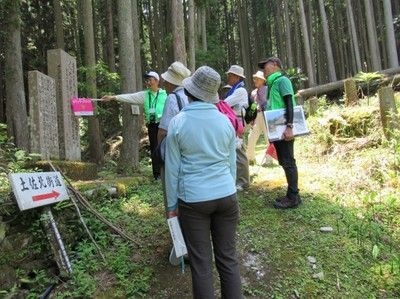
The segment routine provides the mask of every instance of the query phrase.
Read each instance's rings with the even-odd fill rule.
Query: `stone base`
[[[93,163],[86,162],[72,161],[62,161],[56,160],[58,161],[51,161],[51,162],[55,168],[60,170],[64,175],[70,179],[75,180],[92,180],[97,178],[97,164]],[[45,161],[35,161],[35,166],[45,171],[53,171],[50,165]]]

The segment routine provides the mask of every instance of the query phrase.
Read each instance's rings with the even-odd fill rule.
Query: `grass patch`
[[[303,203],[298,209],[283,211],[272,209],[273,200],[286,192],[286,180],[282,169],[277,164],[267,166],[251,166],[252,185],[249,189],[238,194],[241,213],[238,231],[238,252],[240,257],[243,288],[246,298],[400,298],[400,199],[399,164],[400,148],[397,140],[389,142],[384,140],[376,112],[377,100],[371,97],[367,106],[363,103],[349,110],[339,106],[321,108],[318,114],[308,119],[312,135],[295,139],[295,148],[298,167],[300,192]],[[107,261],[102,261],[96,249],[83,229],[71,202],[60,203],[53,210],[73,267],[73,275],[68,278],[58,276],[48,263],[36,264],[35,271],[18,263],[18,272],[11,271],[13,263],[33,257],[51,261],[52,257],[40,224],[38,212],[16,213],[4,199],[8,197],[7,171],[25,171],[23,162],[30,157],[9,146],[2,148],[1,173],[0,178],[2,199],[0,203],[3,218],[11,223],[24,223],[31,226],[29,239],[15,238],[21,245],[21,250],[0,256],[0,266],[14,274],[15,286],[0,291],[0,295],[23,295],[28,298],[38,298],[49,285],[56,284],[52,294],[57,298],[169,298],[189,298],[191,289],[189,268],[183,275],[178,268],[169,266],[167,259],[171,243],[165,220],[161,184],[153,182],[147,158],[142,164],[141,173],[129,178],[116,177],[115,173],[105,170],[100,173],[101,179],[90,182],[72,182],[83,192],[96,188],[87,199],[108,220],[138,241],[140,248],[122,238],[90,213],[82,209],[83,216]],[[265,143],[261,139],[257,146],[257,161],[261,163],[265,150]],[[118,193],[112,196],[106,190],[116,186]],[[332,227],[332,232],[321,232],[320,227]],[[12,229],[7,227],[5,234]]]

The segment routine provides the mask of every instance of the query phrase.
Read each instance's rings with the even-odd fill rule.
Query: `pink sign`
[[[82,98],[73,97],[71,100],[72,110],[75,116],[90,116],[94,115],[94,108],[93,104],[92,99],[88,98]]]

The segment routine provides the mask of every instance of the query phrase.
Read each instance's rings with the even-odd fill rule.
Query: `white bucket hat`
[[[245,78],[244,74],[244,70],[243,67],[242,67],[238,65],[232,65],[226,73],[227,74],[231,73],[243,78]]]
[[[166,72],[162,73],[161,76],[164,80],[176,86],[181,86],[182,84],[183,79],[189,77],[191,73],[190,70],[185,67],[181,62],[177,61],[171,64]]]
[[[192,76],[187,78],[183,80],[182,84],[185,89],[192,95],[200,100],[211,103],[216,103],[219,101],[218,90],[220,86],[221,81],[221,77],[215,70],[210,67],[206,66],[202,66],[195,71]]]
[[[254,75],[253,73],[253,78],[257,78],[261,79],[265,81],[267,79],[265,79],[263,71],[257,71]]]

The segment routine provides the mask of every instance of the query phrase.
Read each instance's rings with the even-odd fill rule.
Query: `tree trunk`
[[[249,44],[250,44],[247,17],[247,6],[245,0],[241,0],[238,6],[239,29],[239,35],[241,54],[241,59],[245,73],[245,75],[249,78],[252,71],[250,60],[250,51]],[[251,81],[246,79],[246,87],[249,88],[251,87]]]
[[[135,54],[134,49],[132,19],[132,9],[131,0],[120,0],[117,2],[118,8],[118,25],[120,53],[120,72],[122,80],[122,93],[128,93],[136,91],[136,85],[134,61]],[[122,133],[123,141],[118,165],[119,171],[125,174],[137,169],[139,165],[139,137],[140,133],[139,118],[131,113],[131,105],[123,103],[122,112],[123,131]]]
[[[204,6],[200,8],[201,14],[201,43],[203,51],[207,51],[207,37],[206,22],[207,13],[206,15],[206,9]]]
[[[385,69],[388,68],[388,60],[386,44],[385,39],[385,35],[386,35],[384,26],[385,22],[384,17],[383,7],[380,2],[382,1],[374,1],[375,3],[372,2],[373,6],[373,9],[377,26],[376,31],[377,38],[378,40],[378,44],[381,55],[381,69]]]
[[[82,0],[82,12],[83,16],[82,20],[85,52],[84,59],[87,68],[86,77],[86,81],[88,89],[88,96],[92,98],[97,98],[96,77],[95,43],[93,25],[93,15],[92,0]],[[100,132],[99,119],[95,116],[88,117],[88,128],[89,150],[89,160],[100,165],[104,163],[104,154],[102,146],[102,140]]]
[[[133,38],[134,45],[135,65],[135,73],[136,83],[135,90],[139,90],[143,85],[143,80],[142,63],[141,52],[140,29],[140,25],[138,7],[138,0],[132,0],[131,4],[132,6],[132,16]],[[135,115],[134,121],[139,131],[144,121],[143,114],[143,107],[139,107],[140,113],[139,115]],[[140,132],[139,134],[139,140],[140,138]]]
[[[302,98],[301,101],[303,101],[310,97],[314,96],[318,96],[329,93],[336,90],[343,90],[344,86],[344,83],[345,79],[343,80],[338,80],[340,81],[333,82],[326,84],[320,85],[313,87],[297,91],[296,97],[301,98]],[[378,71],[378,73],[383,74],[389,77],[392,76],[394,78],[387,83],[395,83],[400,82],[400,77],[395,75],[400,73],[400,67],[396,67],[398,68],[394,68]],[[386,81],[384,79],[382,82]]]
[[[309,84],[309,86],[315,86],[316,83],[315,78],[314,72],[314,68],[312,64],[312,54],[310,48],[310,44],[307,26],[306,17],[305,13],[303,0],[299,0],[300,13],[301,25],[302,30],[304,47],[305,59]]]
[[[360,41],[360,47],[361,53],[360,51],[361,56],[362,70],[367,73],[370,68],[371,62],[370,64],[371,59],[370,50],[368,46],[367,27],[366,29],[365,22],[365,16],[364,12],[365,10],[361,4],[365,1],[363,0],[358,0],[353,2],[354,6],[353,5],[354,9],[356,24],[363,24],[363,26],[358,26],[358,30]]]
[[[393,0],[393,9],[394,15],[396,15],[400,14],[400,2],[396,0]]]
[[[291,38],[291,31],[290,26],[291,28],[291,23],[289,17],[289,4],[288,0],[284,0],[284,8],[283,6],[284,14],[284,27],[286,43],[287,64],[287,65],[290,69],[294,66],[293,61],[293,56]]]
[[[256,0],[251,0],[251,10],[250,8],[251,16],[249,17],[249,21],[251,21],[251,25],[253,29],[253,31],[250,37],[251,41],[252,57],[252,66],[256,65],[257,62],[261,60],[264,55],[264,51],[262,49],[262,43],[260,42],[258,37],[261,36],[260,29],[260,21],[258,17],[257,2]]]
[[[60,0],[53,0],[54,13],[55,23],[56,44],[57,48],[59,48],[65,50],[64,34],[63,29],[63,23],[62,12],[60,2]]]
[[[331,81],[329,79],[327,62],[325,49],[322,45],[322,43],[317,43],[318,46],[317,46],[315,54],[316,56],[316,65],[318,65],[318,67],[316,73],[316,81],[320,83],[320,84]],[[323,40],[323,31],[321,27],[321,22],[318,20],[315,24],[314,29],[316,33],[315,34],[315,38],[318,40]]]
[[[185,33],[184,24],[183,9],[183,5],[181,0],[171,0],[171,22],[172,26],[173,48],[174,60],[182,62],[185,66],[187,64],[186,53]]]
[[[25,150],[29,150],[29,136],[27,110],[25,97],[23,77],[21,45],[20,9],[21,1],[7,0],[8,3],[3,4],[7,10],[6,14],[5,27],[6,36],[5,41],[5,74],[7,74],[5,82],[7,103],[6,101],[6,112],[8,136],[14,138],[14,143],[16,146]]]
[[[313,29],[315,25],[314,24],[314,19],[313,17],[314,13],[313,0],[309,0],[305,2],[308,3],[304,6],[305,8],[305,14],[307,23],[308,37],[310,49],[310,57],[311,61],[310,62],[312,66],[313,76],[315,84],[317,84],[317,71],[315,59],[315,52],[316,54],[315,45],[314,31]]]
[[[112,0],[106,0],[106,41],[105,39],[106,47],[106,62],[110,72],[116,72],[115,61],[114,40],[113,21],[113,17]]]
[[[295,52],[295,58],[296,64],[299,68],[300,66],[303,72],[305,68],[305,62],[304,64],[302,59],[303,55],[301,38],[301,24],[299,24],[299,15],[296,15],[294,22],[295,22],[294,29],[294,35],[293,33],[294,38]],[[297,11],[299,10],[294,10]]]
[[[362,69],[361,62],[359,45],[354,18],[351,0],[346,0],[347,16],[348,21],[350,30],[350,35],[351,43],[355,60],[355,68],[354,73],[359,73]]]
[[[140,28],[139,17],[138,8],[138,4],[137,0],[132,0],[132,18],[133,36],[134,48],[135,46],[134,52],[135,56],[134,60],[136,76],[136,89],[140,89],[143,84],[142,77],[142,62],[141,55]]]
[[[4,65],[3,60],[4,59],[0,58],[0,122],[5,124],[6,120],[5,105],[4,86]],[[3,48],[4,42],[3,44],[3,39],[0,35],[0,52],[3,52]]]
[[[157,69],[161,67],[162,61],[162,53],[160,48],[159,50],[157,46],[159,43],[161,48],[162,46],[163,40],[161,36],[160,29],[162,25],[155,20],[159,20],[158,14],[158,10],[159,4],[152,5],[153,0],[148,0],[148,4],[147,2],[149,12],[148,15],[149,36],[150,44],[150,50],[153,64],[153,68]]]
[[[74,39],[76,55],[77,64],[78,66],[82,64],[81,53],[80,31],[79,27],[78,20],[82,19],[82,13],[80,8],[79,7],[79,3],[75,3],[74,2],[75,6],[73,10],[73,19],[76,20],[73,25]]]
[[[195,18],[195,5],[194,0],[188,0],[188,53],[188,67],[193,73],[195,70]]]
[[[365,20],[367,27],[369,50],[370,48],[371,62],[371,71],[376,71],[381,70],[381,59],[378,42],[376,30],[375,20],[371,0],[364,0],[365,6]]]
[[[330,37],[327,19],[325,9],[324,2],[323,0],[319,0],[319,4],[321,16],[321,20],[323,29],[323,33],[325,46],[327,57],[328,68],[329,80],[331,82],[337,81],[336,73],[332,51],[332,45],[331,47]]]
[[[281,1],[274,1],[273,5],[272,5],[271,9],[275,18],[274,22],[273,23],[275,39],[276,39],[276,50],[277,56],[279,55],[282,60],[286,62],[284,41],[285,36],[284,33],[284,25],[283,23],[284,19],[282,9],[282,5]]]
[[[396,48],[395,38],[393,24],[393,20],[391,2],[390,0],[383,0],[383,4],[385,21],[385,25],[386,31],[385,29],[386,37],[386,45],[388,57],[388,64],[389,68],[397,67],[399,65],[397,49]]]

